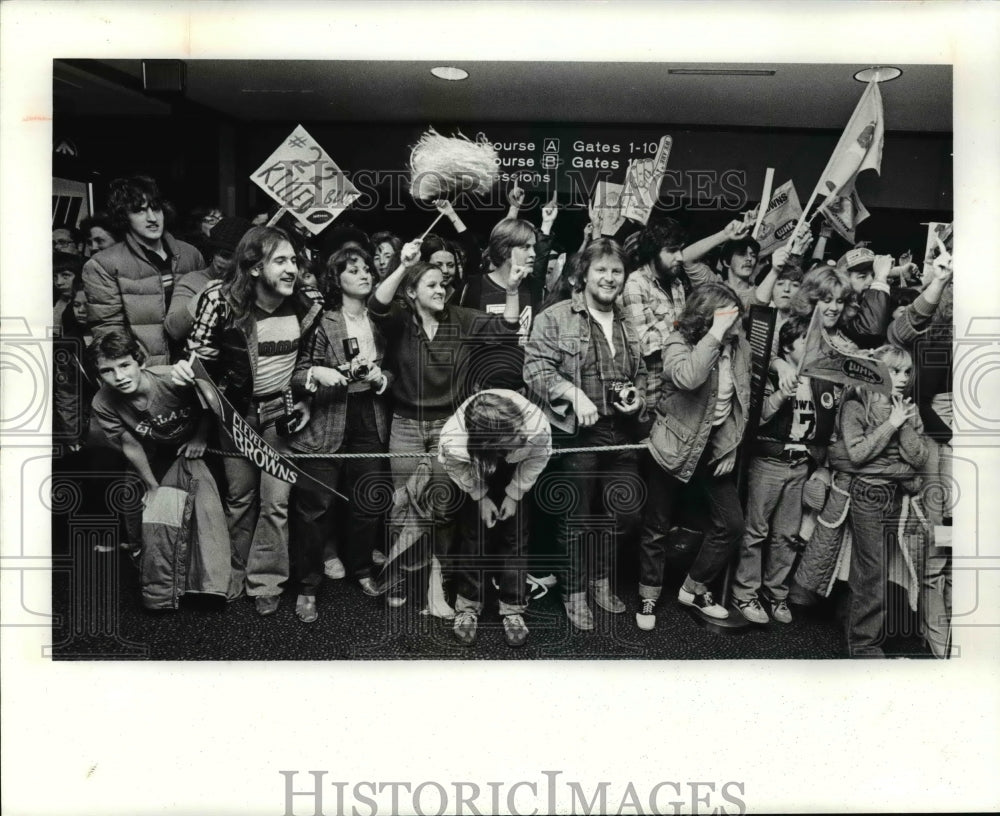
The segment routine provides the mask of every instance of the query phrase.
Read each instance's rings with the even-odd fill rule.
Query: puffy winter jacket
[[[89,319],[96,338],[113,327],[124,327],[135,334],[147,354],[147,365],[169,364],[171,355],[170,342],[164,327],[164,322],[169,306],[160,271],[149,261],[132,235],[126,235],[126,240],[96,254],[84,265],[82,276],[88,302]],[[172,269],[175,279],[183,274],[206,267],[199,250],[165,232],[162,241],[172,256]]]

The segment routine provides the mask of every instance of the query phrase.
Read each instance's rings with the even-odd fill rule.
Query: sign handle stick
[[[440,212],[438,215],[424,233],[420,237],[418,240],[422,241],[431,231],[437,223],[443,216],[445,212]]]
[[[266,226],[271,227],[275,226],[289,209],[285,206],[281,206],[278,210],[274,216],[267,222]]]
[[[775,168],[767,167],[766,171],[762,195],[758,209],[758,213],[756,223],[752,232],[752,237],[756,240],[770,201],[774,176]]]

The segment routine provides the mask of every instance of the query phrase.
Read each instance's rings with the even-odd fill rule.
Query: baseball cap
[[[862,247],[857,247],[850,250],[841,257],[837,265],[847,272],[861,272],[873,270],[873,262],[875,258],[875,254],[869,249]]]

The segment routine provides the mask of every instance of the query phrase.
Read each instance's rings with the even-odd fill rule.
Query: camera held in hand
[[[349,337],[343,340],[344,353],[349,363],[337,367],[337,370],[349,380],[355,382],[363,381],[371,372],[371,365],[366,361],[359,359],[360,349],[357,338]]]
[[[634,405],[638,399],[638,392],[634,385],[631,381],[622,381],[618,380],[606,383],[606,400],[609,406],[618,403],[626,407],[630,407]]]

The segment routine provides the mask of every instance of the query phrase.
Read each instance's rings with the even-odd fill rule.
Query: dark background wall
[[[440,132],[449,135],[458,130],[471,137],[482,132],[499,147],[501,182],[491,197],[456,202],[456,207],[470,228],[484,236],[506,208],[505,193],[514,175],[529,194],[524,216],[538,223],[538,208],[555,193],[562,209],[554,232],[566,246],[576,247],[586,218],[586,202],[597,179],[622,183],[629,158],[649,158],[657,140],[666,133],[673,137],[673,148],[657,211],[685,222],[695,236],[716,230],[760,197],[765,167],[775,167],[775,185],[792,178],[804,205],[840,135],[839,131],[701,128],[666,123],[661,126],[492,123],[434,123]],[[275,205],[249,177],[298,123],[236,123],[207,114],[189,113],[164,117],[126,118],[57,117],[54,127],[55,144],[68,137],[78,149],[76,158],[56,157],[53,173],[94,181],[96,206],[100,209],[109,179],[138,171],[154,175],[182,215],[198,204],[222,205],[223,211],[247,214]],[[858,228],[858,240],[872,241],[878,250],[896,253],[908,248],[921,254],[926,233],[920,222],[952,219],[952,147],[951,134],[886,133],[881,177],[869,172],[862,175],[857,188],[872,217]],[[410,149],[429,124],[301,123],[365,194],[337,223],[351,222],[366,230],[387,228],[405,237],[421,233],[437,213],[415,204],[409,196],[406,173]],[[545,148],[557,139],[556,169],[546,168]],[[833,255],[847,247],[835,237],[829,249]]]

